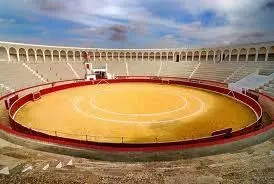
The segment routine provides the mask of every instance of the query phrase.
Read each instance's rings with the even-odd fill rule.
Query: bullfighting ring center
[[[66,81],[44,84],[20,90],[12,93],[11,97],[5,100],[7,106],[9,106],[10,128],[1,125],[2,135],[9,141],[35,149],[77,156],[119,161],[171,160],[186,157],[196,157],[222,153],[238,149],[262,142],[272,136],[273,123],[266,126],[262,123],[263,110],[260,104],[264,104],[264,108],[273,109],[272,98],[264,95],[253,93],[243,94],[230,90],[215,82],[182,78],[162,77],[121,76],[114,79],[101,79],[88,81],[82,80]]]

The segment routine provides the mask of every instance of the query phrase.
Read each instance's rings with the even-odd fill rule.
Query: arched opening
[[[59,62],[59,52],[56,50],[54,50],[53,53],[53,61],[55,62]],[[79,62],[80,60],[80,52],[79,54]]]
[[[181,52],[181,61],[185,61],[186,59],[186,53],[185,52]]]
[[[113,60],[112,55],[112,54],[113,53],[109,52],[108,51],[107,56],[108,61],[112,61]]]
[[[266,52],[266,48],[265,47],[261,47],[259,50],[258,55],[258,60],[256,61],[265,61]]]
[[[222,61],[226,61],[224,62],[229,61],[229,50],[224,50],[223,54],[222,58],[223,57]]]
[[[179,52],[175,52],[174,55],[175,59],[174,57],[175,61],[175,62],[179,62],[180,60],[180,56]]]
[[[31,62],[35,62],[36,61],[35,57],[35,53],[33,49],[29,48],[31,49],[28,49],[28,53],[29,61]]]
[[[67,55],[68,53],[68,61],[70,62],[74,61],[73,54],[73,52],[72,51],[68,51]]]
[[[88,55],[87,57],[87,52],[86,51],[82,51],[81,53],[82,61],[86,62],[88,58],[87,59]]]
[[[142,61],[142,53],[140,51],[138,54],[138,60]]]
[[[75,51],[75,61],[80,61],[80,52],[79,51]]]
[[[268,61],[274,61],[274,46],[272,46],[269,51],[268,56]]]
[[[26,62],[27,61],[27,57],[26,50],[22,48],[20,48],[19,51],[19,58],[21,62]]]
[[[118,56],[119,56],[118,52],[114,52],[114,60],[117,61],[118,61]]]
[[[201,62],[206,62],[206,51],[202,51],[201,54]]]
[[[43,51],[40,49],[39,48],[36,52],[37,58],[38,63],[39,62],[43,62],[44,60],[43,55]]]
[[[218,49],[215,53],[215,62],[217,63],[221,62],[222,57],[221,56],[221,51],[219,50]]]
[[[149,55],[149,60],[152,61],[154,60],[154,53],[152,51]]]
[[[170,52],[168,54],[168,61],[173,61],[173,54],[174,53]]]
[[[237,49],[233,49],[231,53],[231,61],[233,62],[237,62],[238,50]]]
[[[167,54],[168,53],[164,52],[162,54],[162,59],[160,60],[165,61],[167,60]]]
[[[239,57],[239,61],[244,62],[242,61],[246,61],[247,50],[243,48],[240,50]]]
[[[100,59],[100,53],[99,52],[95,52],[95,61],[99,61]]]
[[[106,61],[106,52],[102,52],[101,55],[101,59],[102,61]]]
[[[7,51],[5,47],[0,47],[0,60],[3,61],[8,61],[8,56]]]
[[[137,56],[135,52],[133,52],[132,55],[132,60],[136,61],[136,58]]]
[[[66,62],[67,61],[66,57],[66,53],[63,49],[60,53],[61,61]]]
[[[188,52],[187,53],[187,61],[192,61],[192,52],[190,51]]]
[[[250,50],[249,48],[248,57],[248,61],[250,61],[254,62],[256,57],[256,49],[255,48],[251,48]]]
[[[94,53],[92,52],[88,52],[89,61],[94,61]]]
[[[146,51],[144,54],[144,61],[148,61],[148,53]]]
[[[10,60],[14,62],[14,61],[17,62],[18,61],[17,56],[17,52],[15,48],[11,47],[9,50]]]
[[[161,56],[159,52],[157,52],[156,55],[156,61],[160,61],[161,60]]]
[[[212,50],[211,49],[208,53],[208,62],[213,62],[214,56],[214,51]]]
[[[124,61],[125,57],[125,56],[123,52],[121,52],[120,55],[120,61]]]
[[[45,53],[45,60],[46,62],[51,61],[52,61],[51,53],[50,50],[45,50],[44,55]]]
[[[194,61],[199,61],[199,51],[195,51],[194,54]]]
[[[131,58],[131,56],[129,52],[127,52],[126,55],[126,59],[128,62]]]

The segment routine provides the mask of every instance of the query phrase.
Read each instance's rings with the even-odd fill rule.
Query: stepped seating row
[[[142,62],[128,62],[128,71],[129,75],[133,75],[138,76],[138,75],[151,76],[158,75],[158,73],[160,66],[161,63],[160,62],[144,61]]]
[[[258,63],[250,62],[246,62],[243,68],[235,72],[231,78],[230,77],[229,82],[235,82],[253,73],[257,73],[258,74],[260,70],[266,70],[274,72],[274,63],[268,62],[269,63],[257,62]]]
[[[0,69],[1,73],[0,78],[0,83],[4,84],[6,86],[15,90],[18,89],[24,88],[30,86],[37,85],[42,83],[42,81],[36,77],[27,69],[20,63],[11,63],[1,62]]]
[[[160,74],[162,76],[168,76],[181,77],[188,78],[191,74],[195,68],[198,64],[198,62],[189,62],[187,61],[182,63],[170,62],[163,62]]]
[[[213,80],[221,82],[223,82],[235,71],[244,64],[240,63],[231,63],[225,62],[227,63],[202,63],[192,77],[195,78],[202,79]]]

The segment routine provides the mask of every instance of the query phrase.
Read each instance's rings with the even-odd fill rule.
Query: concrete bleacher
[[[192,77],[194,78],[210,80],[213,80],[221,82],[225,82],[226,79],[236,70],[243,65],[241,64],[243,63],[220,62],[222,63],[202,63]]]
[[[162,67],[160,72],[160,76],[169,76],[180,77],[189,78],[189,77],[192,73],[195,68],[198,64],[198,62],[185,61],[185,62],[178,63],[176,62],[163,62]]]
[[[131,61],[129,62],[128,63],[128,71],[129,75],[133,75],[138,76],[142,75],[147,76],[156,76],[158,73],[161,63],[162,62],[154,62],[150,61],[136,62]]]
[[[4,84],[4,85],[10,87],[8,88],[17,89],[24,88],[30,86],[41,84],[43,82],[38,78],[36,77],[30,72],[20,63],[13,63],[1,62],[0,67],[1,74],[0,77],[0,83]]]

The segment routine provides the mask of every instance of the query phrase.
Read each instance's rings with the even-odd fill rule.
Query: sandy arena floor
[[[208,136],[215,130],[231,127],[235,130],[246,126],[256,120],[256,116],[250,108],[243,104],[226,96],[198,89],[173,85],[166,85],[143,83],[118,83],[73,88],[57,92],[44,96],[39,100],[27,104],[17,112],[15,116],[16,120],[25,126],[50,134],[54,135],[56,130],[58,136],[67,137],[86,140],[86,134],[89,141],[115,142],[122,142],[122,137],[124,142],[159,142],[181,140]]]

